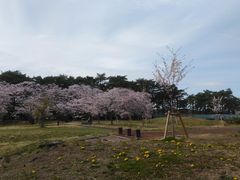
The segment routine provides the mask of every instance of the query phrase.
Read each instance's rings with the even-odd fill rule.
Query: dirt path
[[[87,142],[96,142],[100,140],[102,142],[108,142],[113,143],[118,142],[116,143],[120,142],[127,141],[131,139],[128,137],[114,135],[110,135],[108,136],[98,137],[94,138],[90,138],[85,140]]]
[[[210,126],[212,127],[198,126],[200,127],[195,127],[187,128],[187,130],[189,134],[190,138],[192,134],[192,136],[208,134],[211,135],[217,135],[232,134],[236,133],[236,134],[240,133],[240,126],[238,127],[217,127]],[[163,130],[159,130],[161,131],[142,131],[141,134],[141,139],[153,139],[157,138],[162,137],[164,133]],[[184,135],[184,134],[183,130],[179,129],[181,130],[177,130],[175,134],[178,135]],[[132,136],[130,136],[130,138],[136,138],[136,136],[135,131],[132,131]],[[126,130],[124,131],[123,132],[123,137],[127,137],[129,138],[129,136],[127,136],[127,134]],[[171,135],[171,133],[169,130],[168,135]]]

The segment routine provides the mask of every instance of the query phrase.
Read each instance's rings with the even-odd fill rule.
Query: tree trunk
[[[142,125],[144,128],[145,123],[145,119],[143,117],[142,121]]]
[[[118,125],[118,118],[117,114],[115,114],[115,118]]]
[[[113,125],[113,121],[112,112],[110,114],[111,125]]]
[[[128,115],[128,119],[131,120],[132,120],[132,117],[129,113]]]
[[[44,122],[44,117],[41,117],[40,120],[40,127],[43,128],[45,127]]]

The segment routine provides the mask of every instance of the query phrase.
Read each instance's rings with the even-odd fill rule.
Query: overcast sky
[[[188,93],[195,93],[205,89],[216,90],[231,88],[236,96],[240,96],[240,0],[234,0],[151,0],[0,0],[0,71],[18,70],[31,76],[41,75],[43,76],[64,74],[76,76],[94,75],[104,72],[108,75],[126,75],[131,80],[138,78],[153,79],[153,64],[160,59],[157,53],[163,56],[167,55],[166,46],[176,48],[182,47],[182,54],[186,55],[185,64],[193,59],[194,68],[182,82],[181,87],[186,88]]]

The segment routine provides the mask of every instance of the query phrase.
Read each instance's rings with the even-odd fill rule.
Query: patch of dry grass
[[[239,156],[240,148],[240,144],[239,140],[240,134],[237,130],[238,126],[225,128],[221,133],[215,134],[211,133],[211,129],[207,124],[208,122],[203,121],[203,125],[199,126],[202,122],[195,123],[194,120],[184,119],[192,125],[193,129],[199,129],[199,132],[205,132],[191,135],[189,139],[168,139],[164,141],[160,140],[141,140],[129,139],[113,135],[116,130],[114,132],[108,129],[108,122],[101,123],[105,128],[82,127],[78,124],[73,123],[59,127],[51,125],[44,129],[28,126],[15,126],[0,128],[0,168],[0,179],[74,179],[155,179],[223,179],[227,179],[240,178],[240,160]],[[155,125],[160,127],[165,124],[163,120],[155,119],[149,122],[151,126]],[[52,146],[42,146],[42,143],[49,142],[61,139],[62,143]],[[132,121],[134,128],[139,122]],[[150,126],[148,130],[152,130]],[[221,127],[217,130],[221,131]],[[108,134],[112,135],[105,137]]]

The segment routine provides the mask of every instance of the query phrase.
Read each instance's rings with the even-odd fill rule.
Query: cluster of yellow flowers
[[[120,156],[124,156],[125,154],[124,150],[123,152],[121,152],[117,155]]]
[[[189,147],[191,152],[193,153],[197,153],[197,146],[192,143],[193,142],[187,142],[189,143],[185,146],[188,147]]]
[[[135,159],[137,161],[139,161],[141,158],[138,156],[136,156]]]
[[[146,150],[143,152],[143,156],[141,159],[141,155],[139,155],[135,156],[135,160],[138,161],[142,159],[143,158],[149,158],[150,156],[150,151]]]
[[[150,156],[150,152],[148,151],[144,151],[144,155],[143,153],[144,158],[149,158]]]
[[[166,152],[162,149],[158,149],[157,152],[160,156],[164,154]]]
[[[126,156],[125,158],[126,154],[123,150],[123,152],[120,152],[115,155],[113,155],[113,158],[120,159],[120,157],[124,157],[124,160],[127,161],[128,159]]]
[[[187,142],[186,147],[193,147],[195,145],[191,142]]]

